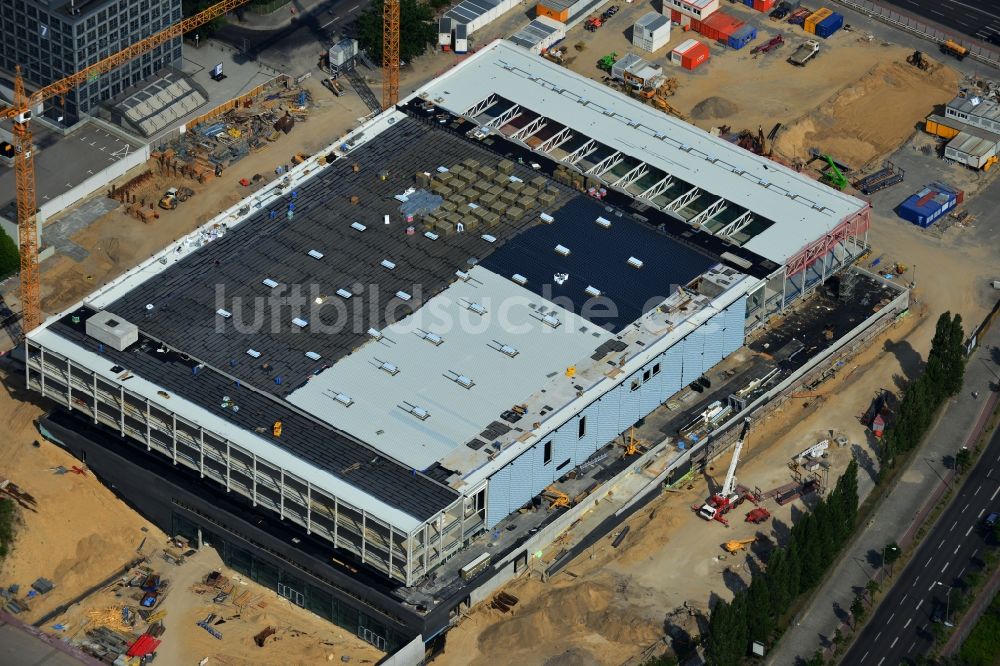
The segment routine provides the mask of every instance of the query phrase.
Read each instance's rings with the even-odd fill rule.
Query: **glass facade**
[[[383,651],[392,652],[406,644],[407,639],[382,620],[358,608],[348,600],[338,597],[327,587],[308,582],[304,574],[293,569],[290,562],[286,568],[273,564],[252,549],[237,543],[232,537],[224,538],[220,530],[201,528],[202,546],[211,546],[219,553],[226,566],[286,598],[293,603],[310,611],[339,626]],[[185,537],[193,544],[197,543],[199,526],[184,516],[175,511],[172,518],[172,534]]]

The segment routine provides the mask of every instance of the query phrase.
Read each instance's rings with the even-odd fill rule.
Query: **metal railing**
[[[837,3],[853,9],[870,17],[894,26],[912,34],[929,39],[939,44],[949,39],[963,46],[969,50],[969,57],[988,65],[1000,69],[1000,53],[966,37],[961,37],[929,24],[897,9],[884,6],[870,0],[836,0]]]

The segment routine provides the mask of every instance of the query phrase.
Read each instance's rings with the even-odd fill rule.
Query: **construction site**
[[[6,611],[99,660],[155,654],[167,662],[274,663],[322,661],[488,663],[499,653],[531,663],[618,664],[699,640],[712,599],[731,596],[852,458],[862,463],[864,490],[874,479],[877,440],[862,418],[874,396],[917,369],[938,312],[948,308],[975,320],[989,301],[988,281],[1000,265],[969,213],[922,235],[890,211],[930,151],[945,150],[917,127],[964,83],[956,70],[857,30],[838,33],[800,69],[783,60],[800,35],[785,24],[742,49],[724,49],[693,69],[668,61],[630,55],[624,33],[580,21],[554,57],[496,41],[457,61],[451,52],[425,56],[406,71],[409,96],[392,97],[381,115],[330,78],[278,79],[150,147],[150,160],[100,193],[111,207],[56,236],[63,246],[40,267],[38,323],[8,358],[0,413],[12,424],[2,491],[22,506],[18,541],[0,569]],[[953,170],[942,177],[964,189],[967,208],[993,175]],[[602,21],[628,25],[650,8],[627,5]],[[918,262],[950,277],[916,284]],[[501,19],[476,33],[479,44],[506,25]],[[764,15],[737,4],[730,11],[750,21]],[[81,527],[98,512],[113,529]],[[68,483],[79,500],[65,507]]]

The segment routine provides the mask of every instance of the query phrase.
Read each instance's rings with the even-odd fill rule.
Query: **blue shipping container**
[[[957,193],[949,191],[943,191],[936,188],[925,188],[908,198],[898,207],[897,212],[902,218],[926,229],[945,213],[956,205],[957,199]]]
[[[753,6],[753,0],[743,0],[743,4],[752,8]]]
[[[832,35],[843,27],[844,23],[844,18],[842,14],[837,13],[833,13],[815,26],[815,34],[820,37],[825,39]]]
[[[752,26],[746,25],[735,32],[728,38],[727,45],[733,49],[741,49],[757,37],[757,30]]]

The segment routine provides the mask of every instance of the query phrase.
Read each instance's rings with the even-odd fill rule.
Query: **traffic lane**
[[[894,664],[910,655],[919,654],[931,645],[931,635],[928,629],[936,600],[944,604],[947,588],[936,584],[953,585],[977,559],[985,545],[980,523],[987,510],[995,510],[1000,489],[1000,430],[993,436],[980,461],[964,481],[954,501],[940,518],[932,533],[921,545],[914,557],[904,570],[876,614],[866,626],[842,664],[878,664],[886,660]]]
[[[946,27],[950,27],[964,33],[981,39],[993,33],[1000,33],[1000,9],[995,2],[978,2],[966,0],[884,0],[885,4],[893,5],[912,15],[920,16]]]

